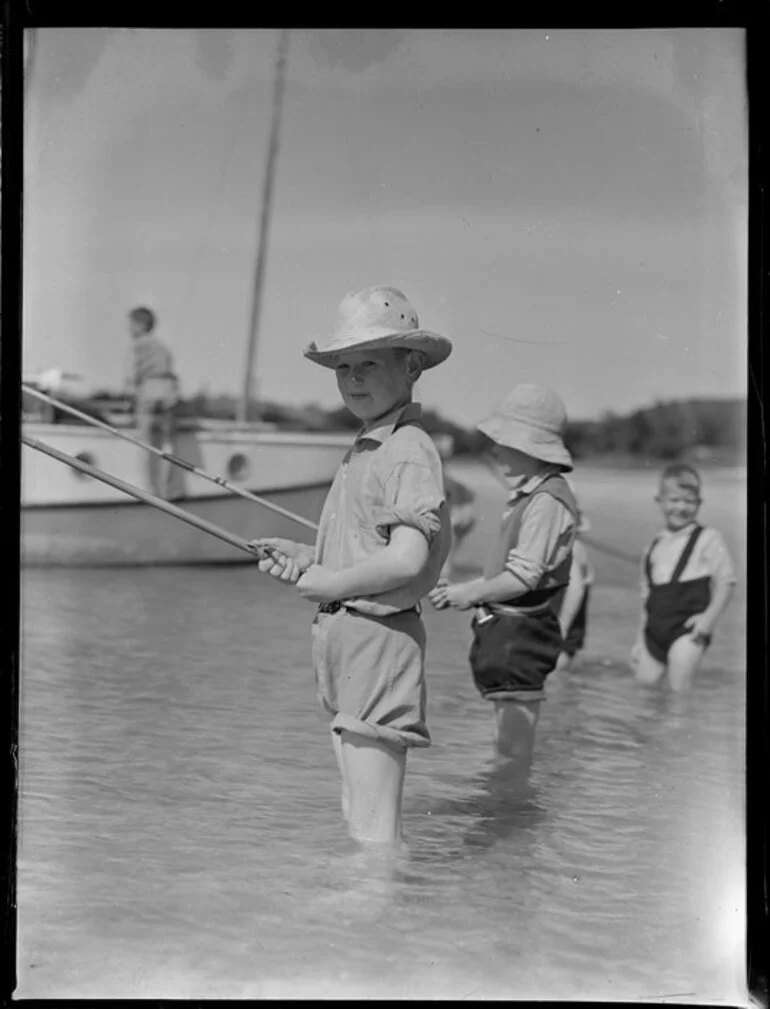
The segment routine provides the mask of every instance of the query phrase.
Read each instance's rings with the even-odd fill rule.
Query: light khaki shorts
[[[333,716],[332,731],[346,731],[382,741],[399,749],[431,745],[426,722],[425,649],[426,637],[422,620],[415,610],[381,618],[348,611],[343,608],[335,613],[317,613],[313,623],[312,655],[319,701],[327,712]]]

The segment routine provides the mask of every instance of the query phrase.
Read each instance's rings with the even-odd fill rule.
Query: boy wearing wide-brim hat
[[[472,623],[473,637],[470,659],[474,682],[483,697],[495,702],[496,746],[501,756],[518,758],[523,769],[529,766],[546,677],[555,669],[564,643],[554,603],[557,592],[569,583],[573,547],[578,521],[576,500],[563,474],[572,469],[572,460],[563,440],[567,414],[560,398],[548,388],[530,384],[518,384],[477,427],[494,442],[493,454],[501,467],[510,491],[497,539],[491,550],[481,578],[458,584],[441,583],[429,596],[437,608],[477,609]]]
[[[430,745],[425,708],[425,633],[418,602],[435,587],[447,556],[451,538],[449,514],[443,491],[441,458],[433,441],[420,424],[420,406],[412,401],[412,388],[422,372],[441,363],[452,352],[449,339],[420,327],[416,312],[401,291],[388,287],[371,287],[344,298],[332,337],[320,346],[314,343],[305,350],[306,358],[335,372],[344,405],[364,423],[335,477],[322,512],[314,548],[277,538],[254,541],[271,555],[258,563],[261,570],[296,585],[303,597],[319,604],[313,624],[313,659],[319,700],[331,717],[332,739],[342,778],[342,806],[352,836],[361,841],[396,842],[400,837],[401,804],[407,748]]]

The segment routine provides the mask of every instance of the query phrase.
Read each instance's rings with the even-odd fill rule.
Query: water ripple
[[[466,666],[467,626],[434,613],[426,615],[430,638],[429,693],[433,748],[410,754],[404,806],[407,850],[395,864],[373,866],[346,840],[339,812],[339,785],[325,721],[316,707],[308,651],[309,606],[246,570],[25,573],[19,888],[21,989],[62,997],[332,997],[637,999],[658,992],[700,990],[717,903],[720,867],[742,859],[742,678],[735,670],[707,674],[688,698],[638,688],[621,662],[588,661],[550,689],[540,722],[533,769],[523,785],[491,760],[491,709],[476,696]]]

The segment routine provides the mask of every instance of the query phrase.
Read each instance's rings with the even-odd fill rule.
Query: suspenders
[[[702,526],[696,524],[679,558],[670,580],[669,584],[678,582],[692,554],[703,528]],[[659,538],[657,536],[648,550],[645,560],[645,571],[649,586],[653,586],[651,558],[654,549],[658,542]]]

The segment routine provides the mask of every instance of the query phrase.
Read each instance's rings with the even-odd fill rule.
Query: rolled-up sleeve
[[[381,535],[388,536],[390,528],[397,525],[411,526],[421,532],[430,546],[441,528],[441,509],[444,502],[444,495],[441,483],[430,466],[411,460],[397,465],[389,475],[384,485],[383,506],[377,509],[374,518],[376,528]]]
[[[711,577],[716,584],[734,585],[737,579],[733,563],[725,543],[720,533],[714,529],[709,529],[708,541],[703,545],[702,556],[708,568]]]
[[[574,522],[570,513],[563,505],[549,494],[539,494],[525,509],[516,546],[507,553],[506,569],[531,590],[535,587],[549,568],[557,566],[567,555],[574,537]]]

